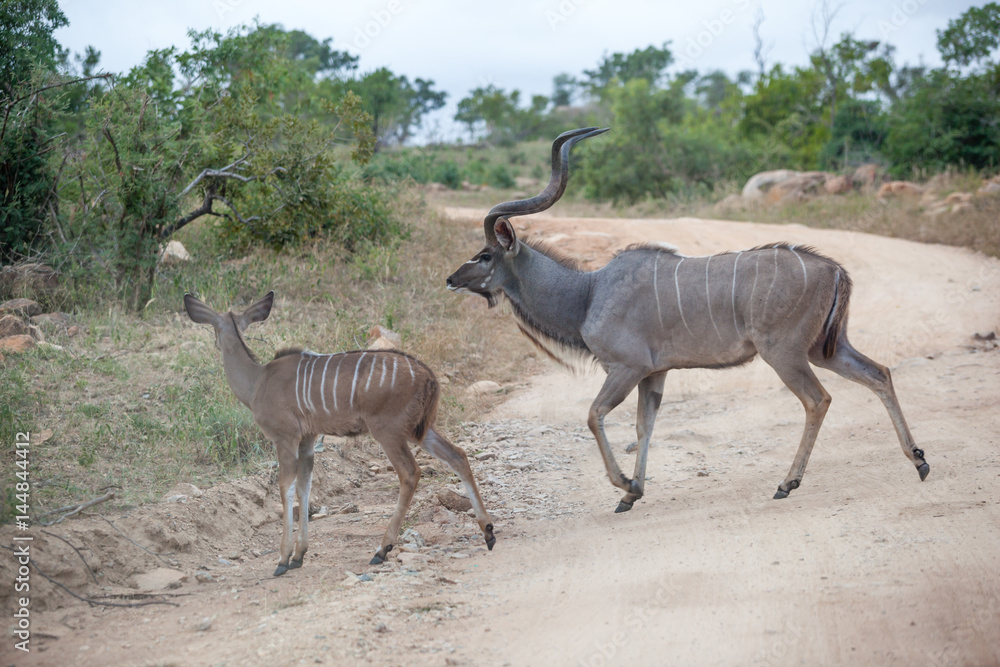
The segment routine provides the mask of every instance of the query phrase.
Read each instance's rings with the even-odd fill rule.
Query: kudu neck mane
[[[518,262],[527,267],[530,275],[519,275],[504,288],[504,293],[519,323],[519,328],[535,345],[555,361],[572,368],[575,364],[568,361],[567,356],[574,362],[580,357],[588,358],[593,355],[580,335],[580,328],[586,315],[590,289],[589,273],[581,270],[579,261],[538,241],[522,241],[524,255]],[[528,289],[521,289],[521,281],[532,280],[534,284]]]

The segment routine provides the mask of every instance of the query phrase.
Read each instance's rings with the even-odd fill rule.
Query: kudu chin
[[[487,515],[465,451],[455,446],[434,428],[440,390],[434,373],[425,364],[404,353],[393,350],[361,350],[325,355],[297,349],[280,350],[267,365],[259,364],[241,335],[250,323],[266,320],[273,305],[273,291],[241,313],[220,314],[189,294],[184,297],[185,310],[194,322],[213,325],[227,380],[238,399],[251,409],[255,422],[276,447],[279,467],[279,482],[283,512],[283,528],[280,557],[274,577],[301,566],[308,546],[308,511],[314,454],[313,444],[319,434],[344,436],[368,433],[378,441],[399,476],[400,490],[397,505],[371,564],[380,564],[387,558],[412,499],[421,473],[408,444],[413,442],[450,467],[465,484],[488,548],[492,550],[495,540],[491,518]],[[299,530],[293,553],[293,501],[297,494],[299,503]]]
[[[571,355],[589,357],[602,366],[608,376],[590,409],[588,423],[596,439],[611,482],[626,492],[616,511],[627,511],[643,494],[648,447],[668,370],[686,368],[723,368],[743,364],[760,354],[804,405],[806,424],[791,469],[773,497],[784,498],[800,485],[810,453],[831,400],[809,364],[831,370],[874,391],[886,407],[905,455],[916,467],[922,481],[930,468],[911,436],[896,397],[888,369],[855,350],[847,339],[847,324],[851,282],[844,267],[810,248],[781,243],[705,257],[687,257],[658,244],[630,246],[597,271],[583,272],[572,261],[546,246],[518,239],[508,218],[539,212],[551,207],[564,192],[568,178],[569,156],[572,145],[607,129],[583,128],[561,134],[553,143],[551,181],[537,197],[498,204],[484,218],[485,247],[446,280],[450,291],[483,295],[493,306],[503,297],[509,302],[522,333],[557,362]],[[637,456],[631,480],[618,467],[605,434],[604,418],[638,386]]]

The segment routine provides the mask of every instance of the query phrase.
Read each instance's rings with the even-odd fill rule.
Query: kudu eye
[[[491,261],[492,260],[492,256],[488,253],[484,253],[479,256],[478,261],[487,263]]]

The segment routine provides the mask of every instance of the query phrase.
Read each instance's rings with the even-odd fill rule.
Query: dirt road
[[[559,370],[529,378],[458,441],[469,451],[497,526],[497,548],[487,552],[472,518],[439,508],[434,495],[449,479],[430,470],[421,484],[400,556],[377,568],[367,564],[395,499],[395,479],[375,450],[340,456],[328,450],[317,467],[320,500],[351,499],[361,510],[314,521],[306,567],[274,580],[277,503],[262,482],[247,481],[176,503],[147,507],[116,523],[140,541],[174,553],[165,564],[130,546],[99,558],[116,560],[123,576],[104,590],[116,594],[165,584],[137,578],[154,569],[168,581],[177,570],[187,578],[167,590],[178,605],[102,610],[76,603],[36,613],[33,652],[5,655],[2,664],[369,664],[568,665],[651,664],[995,665],[1000,659],[1000,353],[970,336],[1000,329],[1000,262],[957,249],[834,231],[698,220],[634,221],[538,217],[519,233],[543,236],[598,267],[614,250],[636,241],[665,240],[691,256],[781,240],[811,244],[842,262],[855,280],[849,332],[856,348],[891,366],[900,403],[932,469],[924,483],[903,455],[882,404],[868,391],[821,370],[818,374],[834,398],[801,488],[784,501],[770,499],[792,460],[802,426],[802,406],[762,362],[727,371],[671,372],[650,449],[646,496],[628,514],[613,514],[620,494],[608,481],[584,419],[603,377],[573,377]],[[634,396],[608,417],[609,433],[622,468],[632,469],[623,447],[634,439]],[[339,482],[361,476],[361,488],[339,495]],[[481,214],[455,210],[449,214],[481,220]],[[67,550],[60,560],[70,570],[75,555]]]

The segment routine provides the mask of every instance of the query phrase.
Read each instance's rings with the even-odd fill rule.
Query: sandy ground
[[[180,503],[153,505],[115,522],[140,543],[166,554],[157,558],[119,539],[113,550],[89,543],[101,526],[90,518],[53,531],[86,548],[82,556],[107,580],[92,586],[78,556],[55,540],[44,541],[52,568],[78,572],[74,589],[86,595],[152,592],[174,578],[166,599],[177,604],[126,609],[90,608],[51,590],[33,617],[32,653],[14,652],[5,636],[0,664],[39,665],[379,664],[532,665],[686,664],[693,665],[1000,665],[1000,351],[972,341],[971,334],[1000,330],[1000,262],[957,249],[850,233],[719,221],[562,219],[539,216],[518,229],[524,235],[541,236],[598,267],[616,249],[637,241],[664,240],[693,256],[780,240],[813,245],[845,264],[855,282],[849,337],[858,349],[890,366],[902,407],[932,470],[924,483],[902,453],[882,404],[869,391],[823,371],[818,373],[834,399],[801,487],[784,501],[770,499],[792,460],[802,426],[802,407],[763,362],[728,371],[680,371],[669,374],[649,458],[646,495],[629,514],[613,514],[621,493],[610,485],[584,419],[603,377],[575,377],[558,370],[526,379],[478,425],[457,440],[472,454],[488,507],[496,518],[498,545],[487,553],[473,519],[438,507],[434,494],[452,479],[429,472],[410,514],[408,543],[384,566],[367,565],[395,500],[395,476],[375,451],[320,455],[319,500],[356,503],[361,511],[314,520],[305,568],[272,579],[278,530],[273,482],[247,480]],[[634,396],[607,418],[618,462],[630,471],[635,411]],[[449,210],[451,215],[481,220],[482,211]]]

